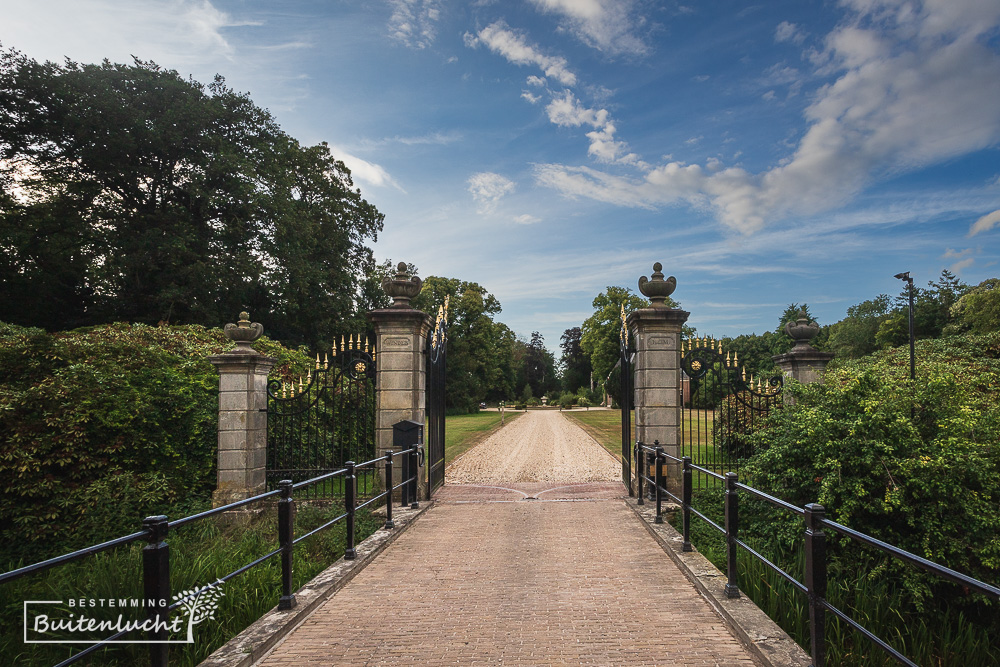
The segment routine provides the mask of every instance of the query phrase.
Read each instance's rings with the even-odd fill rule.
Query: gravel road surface
[[[554,410],[529,410],[527,413],[493,434],[454,462],[446,471],[447,484],[506,484],[524,482],[569,482],[578,483],[620,480],[621,464],[579,427]]]

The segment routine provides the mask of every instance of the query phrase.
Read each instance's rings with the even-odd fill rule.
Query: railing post
[[[384,526],[387,530],[395,527],[392,515],[393,491],[393,453],[391,449],[386,454],[385,472],[386,486],[386,521]]]
[[[727,472],[725,479],[726,488],[725,493],[725,521],[727,548],[727,582],[725,586],[725,593],[728,598],[736,598],[740,597],[737,566],[738,515],[737,474],[733,472]]]
[[[692,552],[692,545],[690,539],[690,525],[692,494],[693,496],[692,479],[691,456],[682,457],[683,465],[682,484],[683,482],[682,495],[682,530],[683,536],[682,551],[687,552]]]
[[[281,569],[282,593],[278,603],[278,610],[289,610],[295,608],[297,604],[296,598],[292,591],[293,552],[295,503],[292,494],[293,480],[283,480],[278,483],[281,491],[281,497],[278,503],[278,521],[279,543],[281,550]]]
[[[643,487],[644,473],[643,468],[645,457],[642,447],[642,443],[640,441],[636,441],[635,451],[636,451],[635,461],[637,481],[637,490],[636,494],[637,498],[637,505],[644,505],[644,496]]]
[[[345,551],[344,558],[348,560],[352,560],[356,558],[355,540],[355,500],[356,488],[355,461],[346,461],[347,474],[345,478],[345,509],[347,514],[346,521],[346,538],[347,542]]]
[[[662,510],[662,491],[664,483],[663,474],[663,465],[665,465],[666,459],[664,453],[663,447],[658,445],[658,441],[654,441],[655,446],[655,473],[654,477],[655,483],[655,495],[656,511],[654,523],[663,523]]]
[[[143,522],[144,528],[149,531],[148,544],[142,549],[143,571],[143,592],[145,601],[156,601],[147,609],[147,619],[151,620],[153,627],[148,632],[148,640],[155,643],[150,643],[150,662],[153,667],[168,667],[168,633],[169,613],[168,608],[171,600],[169,554],[169,547],[166,541],[168,530],[167,516],[161,515],[147,517]]]
[[[419,474],[418,451],[418,446],[414,444],[409,455],[410,459],[410,501],[411,499],[410,509],[419,509],[418,494],[418,480]]]
[[[826,599],[827,587],[826,537],[822,529],[822,522],[825,517],[825,508],[818,504],[806,504],[804,515],[806,528],[805,535],[805,583],[808,592],[811,652],[814,667],[825,667],[825,609],[820,601]]]

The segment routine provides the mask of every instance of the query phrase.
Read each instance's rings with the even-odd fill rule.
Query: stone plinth
[[[232,352],[208,357],[220,374],[219,395],[217,487],[213,494],[213,506],[218,507],[263,493],[266,488],[265,470],[266,466],[267,432],[266,408],[267,404],[266,384],[268,375],[276,360],[259,354],[245,345]]]
[[[820,381],[827,365],[836,356],[832,353],[819,351],[811,347],[804,348],[795,348],[787,354],[772,356],[773,360],[780,368],[786,378],[790,378],[802,383],[810,383]],[[787,403],[792,400],[789,394],[783,392]]]
[[[393,307],[369,312],[367,317],[375,326],[377,355],[376,372],[376,438],[377,456],[384,456],[393,446],[393,425],[403,419],[425,424],[426,370],[426,345],[432,322],[431,318],[421,311],[408,308]],[[426,467],[420,467],[418,497],[426,497]],[[397,456],[394,460],[395,483],[399,483],[402,469],[401,458]]]
[[[658,307],[635,310],[627,318],[626,322],[635,347],[634,375],[635,407],[635,439],[650,447],[658,440],[667,455],[680,457],[681,379],[680,363],[681,328],[689,315],[687,311]],[[667,461],[667,489],[680,496],[681,480],[680,465]]]

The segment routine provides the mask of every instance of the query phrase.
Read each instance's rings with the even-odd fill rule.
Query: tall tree
[[[534,396],[541,397],[557,389],[559,384],[555,366],[554,355],[545,347],[543,335],[534,330],[526,346],[524,359],[526,383],[530,386]]]
[[[282,131],[268,111],[227,87],[220,76],[208,87],[149,62],[95,65],[39,63],[9,48],[0,53],[0,245],[5,251],[0,266],[0,311],[18,323],[56,329],[117,320],[218,325],[246,309],[265,325],[271,336],[293,343],[322,344],[332,339],[355,308],[360,268],[372,260],[366,244],[382,229],[383,215],[360,196],[345,165],[333,157],[326,143],[306,148]]]
[[[592,371],[590,361],[581,347],[582,331],[581,327],[574,327],[564,331],[561,337],[560,346],[562,353],[560,361],[562,369],[562,384],[565,391],[576,393],[582,386],[590,390],[590,384]]]

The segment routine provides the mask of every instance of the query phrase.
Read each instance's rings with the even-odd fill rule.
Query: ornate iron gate
[[[444,304],[439,307],[433,332],[428,341],[427,353],[426,406],[427,435],[428,499],[434,490],[445,483],[445,380],[447,349],[447,331],[448,297],[446,296]]]
[[[268,442],[266,468],[267,489],[277,488],[279,480],[288,479],[297,482],[340,469],[347,461],[362,462],[375,458],[375,349],[364,336],[353,336],[333,346],[331,355],[317,355],[314,369],[307,376],[289,381],[269,380],[267,388],[268,399],[267,408]],[[312,485],[306,492],[316,499],[344,495],[339,482]],[[370,495],[375,489],[376,475],[374,469],[358,470],[358,495]]]
[[[625,311],[623,302],[621,309],[620,352],[619,368],[620,372],[620,384],[619,405],[621,413],[622,480],[628,490],[630,496],[634,495],[632,480],[632,455],[633,449],[631,416],[634,401],[633,374],[632,363],[635,351],[631,349]]]
[[[718,473],[739,472],[740,462],[754,453],[746,438],[767,414],[781,403],[782,378],[780,374],[766,378],[748,378],[735,353],[724,353],[721,342],[707,337],[686,340],[682,344],[681,366],[683,373],[681,384],[682,401],[681,442],[682,456],[690,456],[693,463]],[[702,474],[695,486],[699,488],[713,484],[714,479]]]

